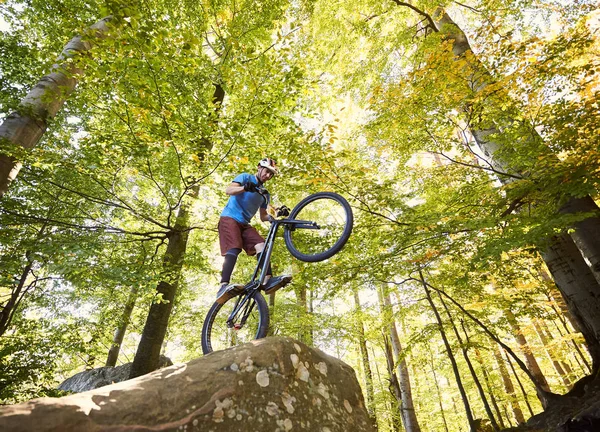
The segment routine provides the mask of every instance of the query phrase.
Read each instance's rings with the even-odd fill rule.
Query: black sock
[[[237,255],[231,254],[225,254],[224,261],[222,270],[221,283],[229,282],[234,268],[237,260]]]

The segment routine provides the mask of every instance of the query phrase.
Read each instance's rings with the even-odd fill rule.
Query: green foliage
[[[123,323],[125,303],[136,300],[118,362],[132,360],[150,304],[162,300],[155,290],[160,281],[179,282],[168,330],[165,354],[180,362],[199,356],[202,318],[214,299],[220,267],[216,225],[226,197],[223,190],[237,173],[255,171],[257,159],[275,157],[283,173],[268,184],[276,203],[292,207],[310,192],[336,190],[351,201],[356,220],[353,234],[343,252],[322,263],[301,263],[291,258],[279,237],[272,260],[275,273],[293,273],[293,285],[277,294],[271,322],[273,334],[294,336],[349,361],[366,383],[366,368],[372,368],[375,410],[381,430],[392,430],[399,417],[398,403],[390,391],[383,339],[395,323],[403,347],[393,366],[406,361],[411,378],[417,415],[422,423],[426,413],[434,413],[438,423],[421,424],[423,430],[441,430],[443,413],[451,431],[465,426],[454,376],[417,274],[455,300],[463,309],[448,303],[469,355],[481,357],[476,372],[489,374],[489,391],[507,411],[511,409],[490,337],[467,313],[516,350],[518,346],[506,310],[514,313],[554,390],[566,391],[565,381],[554,370],[551,356],[571,366],[571,381],[584,374],[586,357],[573,350],[582,339],[566,322],[552,284],[543,279],[545,269],[537,253],[551,237],[587,215],[562,215],[556,211],[567,198],[598,194],[598,42],[590,28],[589,1],[565,6],[564,2],[482,1],[465,8],[460,30],[451,25],[429,33],[422,12],[434,17],[440,2],[419,1],[410,8],[391,2],[312,2],[151,1],[120,8],[115,2],[63,2],[12,2],[1,10],[10,27],[0,38],[0,106],[5,117],[35,81],[46,73],[66,42],[79,33],[94,44],[90,54],[73,59],[83,71],[77,87],[36,148],[28,153],[8,148],[25,165],[0,206],[0,303],[16,298],[12,318],[0,342],[0,400],[9,404],[44,395],[55,396],[56,382],[86,367],[102,366],[115,329]],[[189,233],[183,267],[165,265],[167,244],[178,229]],[[465,27],[474,50],[457,59],[448,38]],[[485,415],[465,362],[457,361],[476,416]],[[492,131],[486,136],[500,147],[492,159],[475,146],[472,130]],[[107,14],[114,14],[107,37],[99,40],[84,29]],[[241,255],[233,277],[237,283],[249,279],[256,260]],[[533,321],[547,321],[554,342],[548,347],[538,342]],[[361,334],[357,323],[362,323],[370,361],[366,366],[357,350]],[[538,36],[554,19],[566,26],[554,37]],[[390,287],[391,308],[381,305],[376,291]],[[452,323],[444,315],[443,329],[453,336]],[[450,335],[453,352],[460,352],[461,343]],[[360,308],[352,303],[354,289],[360,293]],[[176,217],[184,207],[190,212],[186,220]],[[215,105],[214,95],[223,90],[225,97]],[[446,4],[452,17],[458,6]],[[520,374],[529,394],[533,389]]]

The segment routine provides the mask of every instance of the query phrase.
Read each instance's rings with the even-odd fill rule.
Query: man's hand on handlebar
[[[277,217],[285,217],[289,216],[290,212],[289,208],[284,205],[285,206],[283,206],[276,208],[276,213]]]

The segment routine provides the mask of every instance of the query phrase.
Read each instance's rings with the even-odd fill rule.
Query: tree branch
[[[412,4],[397,0],[391,0],[399,6],[402,6],[407,7],[425,18],[429,24],[428,26],[429,28],[430,26],[433,31],[437,32],[438,30],[432,17],[428,14],[422,10],[412,5]]]

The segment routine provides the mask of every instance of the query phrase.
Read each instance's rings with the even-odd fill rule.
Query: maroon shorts
[[[221,217],[218,224],[218,229],[221,253],[224,256],[228,250],[235,248],[244,249],[248,255],[253,255],[256,253],[255,248],[256,244],[264,243],[265,239],[261,236],[255,228],[248,224],[240,223],[234,219],[229,217]]]

